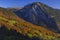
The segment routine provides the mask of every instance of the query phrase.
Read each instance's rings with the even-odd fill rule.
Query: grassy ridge
[[[26,28],[24,27],[24,30],[23,31],[25,31],[26,34],[25,35],[28,35],[29,37],[33,37],[34,36],[40,37],[44,39],[57,39],[54,34],[54,36],[52,36],[53,34],[51,36],[49,36],[50,34],[49,35],[47,33],[45,34],[44,33],[41,33],[41,30],[40,31],[37,29],[28,28],[27,26]],[[8,20],[8,19],[2,17],[0,17],[0,20],[7,22],[10,24],[14,25],[15,23],[18,23],[13,20]],[[32,29],[30,32],[29,29]],[[20,28],[21,29],[22,26]],[[18,28],[18,27],[15,27]],[[23,34],[23,32],[22,33]],[[28,31],[29,31],[29,32]],[[46,35],[47,34],[47,35]],[[57,35],[56,35],[57,36]]]

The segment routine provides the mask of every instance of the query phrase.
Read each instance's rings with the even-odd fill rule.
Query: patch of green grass
[[[3,17],[0,17],[0,21],[1,20],[5,21],[11,24],[13,24],[17,23],[17,22],[13,20],[9,20]]]
[[[33,35],[29,33],[27,34],[29,37],[33,37]]]
[[[11,20],[7,21],[11,24],[15,24],[16,22],[17,21]]]
[[[8,21],[8,19],[1,17],[0,16],[0,20],[7,21]]]

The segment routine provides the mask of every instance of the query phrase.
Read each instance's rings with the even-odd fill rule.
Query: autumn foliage
[[[60,34],[54,32],[47,29],[43,27],[34,25],[28,22],[27,22],[21,18],[20,18],[17,16],[12,12],[8,10],[4,11],[5,10],[0,10],[0,26],[1,24],[6,26],[6,28],[10,29],[8,30],[12,29],[15,30],[20,33],[24,35],[27,35],[31,37],[35,36],[39,36],[43,35],[41,36],[46,35],[55,37],[59,37],[60,35]],[[7,21],[3,20],[6,19],[7,19]],[[7,11],[7,12],[6,13],[6,11]]]

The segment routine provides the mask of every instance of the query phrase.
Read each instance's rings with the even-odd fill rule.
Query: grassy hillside
[[[47,28],[45,28],[31,24],[32,23],[27,22],[24,20],[15,15],[14,13],[6,9],[2,9],[2,11],[0,8],[0,25],[3,24],[1,25],[5,25],[5,26],[8,30],[13,29],[11,30],[16,30],[16,32],[24,35],[28,35],[30,37],[34,37],[35,36],[43,39],[50,40],[48,39],[52,40],[51,39],[57,40],[55,39],[59,40],[60,34],[56,33],[46,29]]]

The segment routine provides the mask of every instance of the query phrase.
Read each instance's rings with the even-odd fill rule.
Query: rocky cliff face
[[[54,18],[53,18],[44,10],[43,9],[40,4],[42,3],[36,2],[38,3],[34,3],[24,6],[25,7],[20,10],[14,11],[16,15],[17,15],[23,19],[33,24],[37,25],[42,26],[48,29],[56,32],[57,30],[58,32],[58,28]]]

